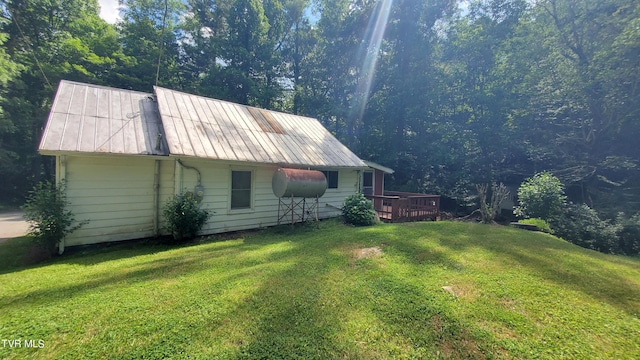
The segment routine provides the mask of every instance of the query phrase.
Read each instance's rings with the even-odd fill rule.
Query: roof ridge
[[[298,117],[313,120],[320,121],[316,118],[304,115],[295,114],[281,111],[263,108],[235,102],[205,96],[172,89],[166,88],[159,86],[154,86],[154,94],[156,94],[155,88],[158,88],[164,90],[182,94],[190,96],[194,96],[208,100],[212,100],[225,103],[244,107],[248,109],[252,108],[264,111],[267,111],[275,113],[289,115]]]
[[[96,84],[86,83],[70,80],[63,79],[59,81],[61,82],[59,83],[65,83],[82,86],[98,88],[108,90],[122,91],[134,93],[142,94],[150,96],[154,95],[154,93],[128,89],[124,89],[120,88]]]

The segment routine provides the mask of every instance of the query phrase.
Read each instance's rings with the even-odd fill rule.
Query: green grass
[[[436,222],[354,228],[331,221],[321,223],[321,229],[273,229],[235,239],[176,247],[154,244],[127,244],[81,251],[35,266],[4,271],[0,278],[0,339],[44,339],[44,349],[9,348],[0,346],[0,358],[103,358],[126,359],[149,358],[311,358],[376,359],[398,358],[595,359],[640,359],[640,259],[606,255],[576,247],[549,235],[496,226],[448,222]],[[360,249],[378,247],[382,253],[364,252],[371,256],[359,258]]]
[[[29,262],[28,261],[29,254],[34,245],[34,239],[28,236],[20,237],[6,240],[0,243],[0,274],[12,271]]]

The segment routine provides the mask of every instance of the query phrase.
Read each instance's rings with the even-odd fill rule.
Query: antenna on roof
[[[165,8],[163,17],[162,28],[160,39],[158,61],[157,65],[156,78],[155,85],[158,86],[159,75],[161,60],[161,59],[163,51],[164,38],[163,40],[166,24],[166,19],[168,11],[168,0],[164,0]]]

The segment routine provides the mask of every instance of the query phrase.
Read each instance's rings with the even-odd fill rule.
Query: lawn
[[[103,358],[126,359],[149,358],[210,358],[385,359],[389,358],[552,359],[640,359],[640,258],[606,255],[582,249],[549,235],[496,226],[454,222],[433,222],[352,228],[331,220],[322,223],[319,230],[312,227],[270,229],[228,240],[214,239],[176,247],[153,243],[126,244],[81,250],[39,265],[24,267],[6,266],[0,270],[0,339],[31,340],[42,348],[0,346],[0,358]],[[11,242],[0,244],[0,252],[6,257],[7,248],[21,249]]]

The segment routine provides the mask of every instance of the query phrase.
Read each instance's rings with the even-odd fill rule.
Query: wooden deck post
[[[392,213],[391,220],[392,222],[396,222],[398,220],[399,216],[399,198],[394,198],[391,203],[392,205]]]

